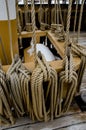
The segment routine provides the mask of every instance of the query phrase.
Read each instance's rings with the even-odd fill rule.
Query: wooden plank
[[[58,129],[61,130],[86,130],[86,122],[81,122],[83,123],[78,123],[71,126],[68,126],[65,128]],[[54,130],[58,130],[57,128],[55,129],[51,129]]]
[[[63,60],[57,60],[49,62],[48,63],[58,72],[60,72],[63,68]],[[34,66],[33,57],[31,57],[32,62],[24,63],[24,64],[28,69],[33,70],[34,68]],[[74,59],[74,62],[75,66],[74,67],[76,71],[79,67],[81,60],[79,58],[75,58],[77,59]],[[7,71],[9,67],[9,65],[5,65],[7,66],[3,66],[4,71]]]
[[[53,130],[86,130],[86,129],[80,129],[82,125],[82,128],[86,128],[86,113],[79,112],[81,113],[77,113],[70,115],[60,117],[52,121],[46,122],[35,122],[31,121],[28,117],[18,119],[15,125],[8,127],[2,127],[2,130],[12,129],[13,130],[25,130],[29,129],[34,130],[44,130],[42,129],[46,130],[50,130],[48,129]],[[75,128],[77,129],[74,129]]]
[[[61,57],[63,58],[64,54],[64,42],[58,42],[56,38],[54,33],[51,33],[51,31],[49,31],[48,30],[47,35],[50,41],[53,45]]]
[[[28,38],[32,37],[33,33],[31,32],[22,31],[21,33],[21,37],[24,38]],[[36,32],[36,36],[39,37],[46,36],[47,31],[46,33],[46,31],[37,30]],[[19,37],[19,34],[18,35]]]

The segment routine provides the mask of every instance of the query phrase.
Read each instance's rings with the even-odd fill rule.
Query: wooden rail
[[[49,39],[56,49],[62,58],[63,58],[64,54],[64,42],[59,42],[57,41],[55,35],[54,37],[54,33],[53,35],[50,31],[46,32],[48,31],[36,31],[36,35],[37,37],[46,36],[47,35]],[[63,64],[62,66],[63,60],[57,60],[55,61],[49,62],[50,65],[58,72],[62,70],[63,68]],[[25,66],[30,69],[33,70],[34,68],[33,55],[31,59],[33,60],[31,60],[32,62],[28,62],[28,58],[29,60],[30,61],[29,57],[30,58],[28,54],[27,56],[27,61],[25,61],[29,63],[24,63]],[[78,70],[80,65],[81,61],[79,57],[75,57],[74,59],[73,57],[74,64],[75,66],[73,67],[77,70]],[[32,37],[32,32],[22,32],[21,34],[22,38]],[[9,66],[6,65],[7,66],[3,66],[3,68],[6,72],[9,67]]]

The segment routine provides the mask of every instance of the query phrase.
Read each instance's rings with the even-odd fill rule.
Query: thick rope
[[[7,84],[6,75],[4,71],[3,71],[1,67],[0,68],[0,98],[3,104],[2,103],[3,107],[3,113],[0,113],[0,117],[1,121],[4,121],[4,123],[11,124],[9,123],[14,124],[14,121],[13,116],[11,110],[11,101],[10,103],[11,99],[10,101],[9,88],[8,89],[9,86]],[[5,110],[7,114],[4,113]]]
[[[32,104],[34,112],[34,115],[39,121],[44,120],[46,121],[50,119],[50,117],[52,121],[53,119],[53,117],[55,109],[57,94],[57,75],[55,71],[55,70],[48,65],[44,57],[40,55],[40,56],[37,57],[37,65],[32,74],[31,79],[31,90],[32,100]],[[46,89],[43,84],[45,83],[47,84]],[[51,105],[47,106],[47,104],[48,103]],[[45,94],[45,98],[44,96]]]
[[[83,11],[84,4],[85,0],[82,0],[82,2],[80,12],[79,23],[78,28],[77,41],[79,40],[80,32],[81,24]]]
[[[77,19],[78,7],[78,0],[76,0],[76,8],[74,21],[74,29],[73,27],[74,34],[75,36],[75,31]]]
[[[65,76],[67,82],[68,80],[68,63],[69,65],[68,57],[69,53],[68,55],[69,50],[68,52],[69,37],[69,32],[70,24],[71,12],[72,4],[72,0],[70,0],[68,8],[67,22],[66,32],[65,45],[64,58],[63,62],[65,62],[62,64],[65,64]],[[72,63],[71,62],[71,64],[72,64]]]
[[[22,64],[21,60],[16,56],[14,60],[13,61],[12,65],[10,67],[7,72],[7,79],[9,80],[10,88],[10,92],[12,101],[12,105],[14,108],[16,116],[19,117],[24,116],[22,115],[31,113],[30,111],[31,107],[30,102],[31,104],[29,93],[30,95],[29,91],[30,93],[29,89],[31,88],[29,86],[30,82],[30,78],[31,72],[25,68]]]
[[[32,39],[33,37],[34,49],[34,56],[35,66],[36,64],[36,39],[35,26],[35,11],[34,4],[34,0],[32,0],[31,7],[31,12],[32,16],[31,14],[32,24],[33,35]]]
[[[70,20],[71,14],[72,0],[70,0],[68,8],[67,24],[66,34],[65,45],[65,55],[64,59],[65,71],[62,71],[59,76],[59,86],[57,98],[58,99],[57,102],[58,102],[56,106],[55,115],[55,117],[57,117],[68,111],[69,108],[73,99],[74,95],[76,91],[77,85],[77,75],[75,71],[73,69],[73,64],[71,51],[71,47],[67,45],[71,44],[68,42],[70,42],[69,39],[69,34]],[[66,89],[66,92],[63,91]]]
[[[55,7],[55,25],[56,23],[56,10],[57,12],[56,4],[56,0],[55,1],[54,7],[55,5],[54,9]]]

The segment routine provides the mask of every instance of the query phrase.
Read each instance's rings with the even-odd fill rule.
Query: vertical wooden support
[[[40,36],[38,36],[40,35],[36,36],[36,43],[40,43]]]

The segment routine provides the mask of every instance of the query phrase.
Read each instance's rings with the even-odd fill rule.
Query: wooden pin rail
[[[45,31],[37,30],[36,33],[36,42],[39,43],[40,41],[40,37],[46,36],[47,32]],[[23,31],[23,33],[22,31],[20,36],[23,38],[31,38],[33,34],[32,32]],[[19,38],[19,33],[18,36]]]
[[[37,30],[36,33],[36,39],[38,37],[39,40],[41,38],[39,37],[46,36],[46,34],[48,38],[53,45],[57,51],[58,53],[62,58],[63,60],[64,52],[64,42],[58,42],[56,38],[54,33],[51,33],[51,31],[45,31]],[[54,61],[50,62],[50,65],[52,65],[52,67],[56,69],[58,73],[60,71],[61,71],[63,67],[62,64],[62,60],[57,60],[59,61]],[[29,63],[25,63],[26,68],[27,67],[31,65],[33,60],[33,56],[30,57],[28,53],[27,55],[27,51],[28,47],[26,50],[25,57],[25,62],[28,62],[29,60]],[[73,58],[75,67],[76,71],[79,67],[81,61],[79,57],[75,57]],[[22,38],[28,38],[32,37],[33,33],[31,32],[22,32],[21,35]],[[31,60],[31,64],[30,62]]]
[[[54,61],[48,62],[57,72],[59,72],[63,69],[63,65],[62,64],[63,60],[58,60]],[[28,63],[24,63],[25,67],[28,69],[32,71],[34,68],[34,62],[30,62]],[[74,65],[75,70],[78,70],[79,68],[80,62],[79,58],[77,58],[72,60],[74,60],[75,67]],[[3,65],[3,70],[6,72],[8,69],[10,65],[5,65],[4,67]]]

